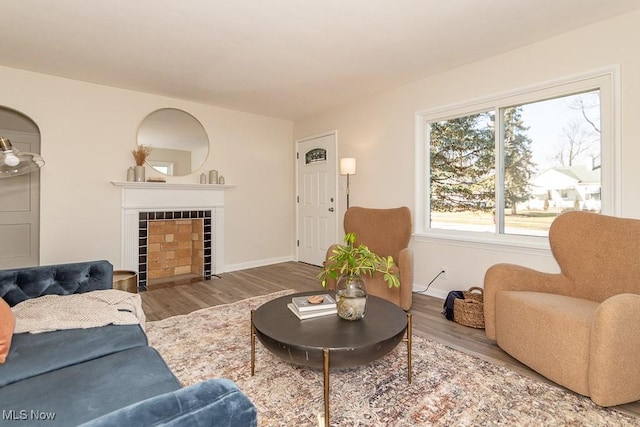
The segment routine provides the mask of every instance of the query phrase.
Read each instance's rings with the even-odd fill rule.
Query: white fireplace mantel
[[[213,245],[214,255],[212,261],[212,274],[218,274],[224,271],[224,191],[236,187],[231,185],[207,184],[185,184],[111,181],[111,184],[122,188],[121,201],[121,269],[137,271],[139,259],[138,255],[139,237],[138,221],[140,212],[155,211],[178,211],[211,210],[213,219]]]
[[[170,189],[194,189],[208,191],[219,191],[234,188],[234,185],[216,184],[181,183],[144,182],[114,181],[110,182],[115,186],[133,189],[163,190]]]

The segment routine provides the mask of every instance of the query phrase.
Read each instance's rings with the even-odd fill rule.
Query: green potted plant
[[[382,273],[389,287],[399,287],[399,280],[396,267],[392,256],[382,257],[370,251],[368,247],[362,244],[355,247],[356,233],[346,233],[344,240],[346,245],[337,246],[330,257],[326,261],[317,277],[325,288],[329,278],[336,280],[336,300],[339,317],[349,320],[358,320],[364,317],[366,309],[366,300],[367,296],[363,276],[368,274],[371,278],[375,272]]]

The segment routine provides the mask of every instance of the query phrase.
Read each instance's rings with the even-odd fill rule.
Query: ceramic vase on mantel
[[[336,285],[336,299],[338,316],[346,320],[361,320],[366,314],[367,294],[364,279],[358,275],[353,276],[346,274],[338,278]]]
[[[135,166],[134,169],[134,176],[135,182],[145,182],[145,167],[143,166]]]
[[[218,184],[218,171],[216,170],[210,170],[209,173],[209,184]]]

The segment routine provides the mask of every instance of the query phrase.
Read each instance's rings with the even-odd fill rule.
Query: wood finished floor
[[[291,289],[298,291],[318,290],[323,289],[314,276],[320,271],[318,267],[296,262],[295,261],[222,274],[219,278],[207,281],[191,281],[164,284],[141,293],[143,306],[148,321],[159,320],[176,315],[185,314],[200,309],[233,302],[282,290]],[[499,348],[496,344],[485,337],[484,330],[466,327],[445,319],[441,313],[443,301],[437,298],[414,293],[412,309],[414,334],[428,338],[450,347],[492,363],[504,366],[528,376],[544,381],[548,381],[511,357]],[[617,407],[621,411],[640,418],[640,401]]]

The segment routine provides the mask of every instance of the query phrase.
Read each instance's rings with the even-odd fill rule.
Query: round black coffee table
[[[255,371],[255,336],[269,350],[283,359],[294,364],[313,367],[323,367],[324,377],[325,425],[329,425],[329,407],[328,403],[329,385],[329,369],[363,365],[380,358],[390,352],[402,341],[407,342],[408,379],[411,383],[411,315],[392,303],[381,298],[373,296],[368,296],[366,316],[362,320],[352,321],[341,319],[337,314],[303,320],[299,320],[287,307],[293,297],[329,293],[327,290],[318,292],[308,292],[289,295],[267,302],[251,313],[252,332],[251,337],[251,376]]]

